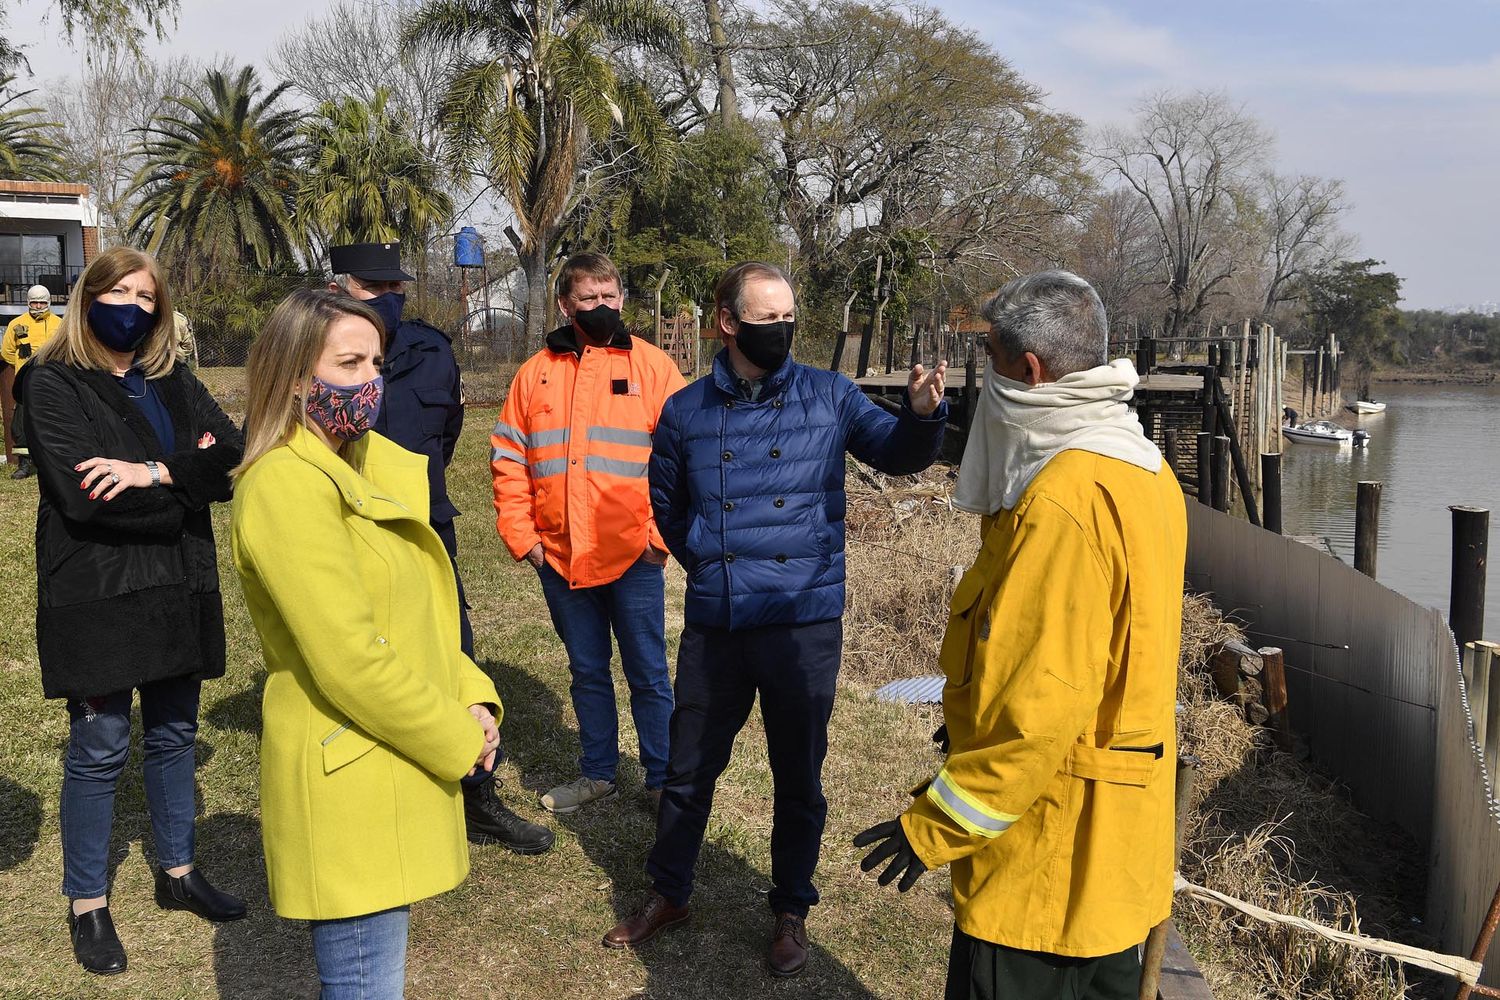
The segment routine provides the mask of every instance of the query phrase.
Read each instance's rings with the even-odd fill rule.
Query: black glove
[[[927,870],[926,866],[917,856],[911,846],[899,820],[892,820],[867,829],[855,837],[853,843],[857,849],[879,843],[860,863],[862,871],[869,872],[888,859],[893,859],[878,878],[879,885],[884,886],[889,884],[899,876],[898,891],[906,893]]]
[[[932,740],[938,747],[943,754],[948,754],[950,749],[950,744],[948,730],[945,722],[933,733]]]

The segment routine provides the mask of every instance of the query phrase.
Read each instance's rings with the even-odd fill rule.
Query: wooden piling
[[[1230,449],[1230,438],[1220,433],[1213,438],[1212,449],[1213,477],[1211,493],[1214,509],[1226,513],[1230,507],[1231,464]]]
[[[1282,535],[1281,457],[1280,453],[1263,453],[1260,457],[1262,492],[1262,514],[1263,526],[1268,530]]]
[[[1376,578],[1380,508],[1383,483],[1376,481],[1360,481],[1357,486],[1354,564],[1356,570],[1372,578]]]
[[[963,387],[964,415],[964,427],[966,431],[971,426],[976,413],[978,398],[978,361],[979,349],[977,335],[970,334],[967,338],[968,342],[965,365],[965,383]]]
[[[1262,679],[1263,687],[1263,702],[1268,714],[1267,725],[1274,730],[1277,747],[1286,752],[1291,752],[1293,744],[1289,721],[1284,656],[1283,650],[1275,647],[1264,647],[1259,650],[1263,665]]]
[[[1467,642],[1483,639],[1484,624],[1489,510],[1467,506],[1449,506],[1452,513],[1452,570],[1450,580],[1450,605],[1449,624],[1458,647],[1462,649]]]
[[[1176,429],[1169,428],[1164,432],[1165,446],[1165,457],[1174,474],[1180,478],[1178,447],[1178,433]]]
[[[1468,699],[1471,717],[1473,722],[1475,744],[1482,748],[1486,746],[1489,720],[1488,715],[1490,675],[1492,664],[1491,650],[1484,644],[1472,642],[1465,645],[1465,658],[1472,658],[1470,673],[1472,677],[1468,687]]]
[[[1201,431],[1196,435],[1197,445],[1196,459],[1197,469],[1197,499],[1203,504],[1212,506],[1213,480],[1213,434],[1209,431]]]
[[[1486,719],[1486,739],[1480,743],[1483,752],[1486,771],[1490,778],[1492,789],[1500,785],[1500,779],[1497,775],[1497,766],[1500,762],[1500,645],[1487,642],[1481,642],[1474,645],[1487,647],[1489,654],[1489,679],[1486,703],[1482,709]]]
[[[874,334],[874,321],[872,316],[867,321],[861,336],[860,345],[856,368],[856,378],[862,378],[869,375],[870,359]]]

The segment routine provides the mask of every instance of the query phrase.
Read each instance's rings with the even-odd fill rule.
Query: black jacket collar
[[[546,337],[546,347],[555,354],[573,353],[581,358],[583,351],[580,345],[577,331],[572,324],[568,324],[553,331]],[[631,337],[627,331],[620,331],[606,347],[630,351],[632,343]]]
[[[90,387],[136,436],[151,454],[163,454],[162,444],[139,406],[132,402],[118,379],[110,372],[91,369],[66,368],[82,382]],[[152,381],[171,419],[178,450],[185,450],[191,447],[190,406],[174,367],[173,374]]]

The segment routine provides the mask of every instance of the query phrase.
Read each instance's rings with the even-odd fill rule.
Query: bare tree
[[[1354,250],[1353,238],[1339,229],[1338,221],[1347,208],[1342,181],[1307,175],[1287,176],[1268,171],[1262,175],[1259,192],[1265,229],[1265,286],[1263,312],[1269,316],[1278,305],[1301,297],[1297,287],[1300,278],[1324,269],[1335,260],[1347,258]]]
[[[1071,263],[1096,289],[1112,321],[1119,322],[1137,318],[1148,305],[1142,298],[1161,272],[1161,244],[1147,204],[1138,194],[1126,188],[1116,188],[1091,199],[1082,215],[1082,227],[1077,242],[1077,258]],[[1149,307],[1154,310],[1157,300],[1153,295]]]
[[[1146,203],[1160,240],[1162,277],[1170,303],[1165,324],[1169,335],[1177,335],[1203,312],[1215,290],[1243,266],[1248,242],[1242,213],[1248,202],[1252,174],[1263,158],[1269,136],[1262,126],[1222,92],[1199,91],[1187,94],[1157,93],[1140,104],[1134,128],[1104,130],[1094,152],[1110,178],[1117,177]]]
[[[46,88],[49,115],[61,125],[61,143],[71,174],[93,187],[100,215],[101,236],[106,244],[119,241],[135,206],[130,196],[132,180],[141,165],[139,150],[141,133],[157,115],[166,110],[173,97],[186,93],[207,67],[187,57],[177,56],[157,61],[114,50],[85,65],[81,77],[50,81]]]

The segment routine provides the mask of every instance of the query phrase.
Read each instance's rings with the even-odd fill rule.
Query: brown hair
[[[354,316],[369,321],[380,336],[382,346],[387,340],[381,320],[372,308],[350,296],[321,289],[299,289],[279,302],[250,350],[246,368],[247,401],[244,431],[245,444],[242,462],[230,474],[237,479],[260,457],[289,440],[295,425],[308,426],[309,419],[299,397],[310,380],[325,345],[329,328],[342,316]]]
[[[587,252],[571,256],[564,264],[559,273],[556,283],[556,293],[558,298],[564,298],[570,293],[575,282],[579,277],[588,276],[600,280],[613,280],[623,293],[624,288],[620,273],[614,263],[603,253]]]
[[[715,289],[714,323],[716,328],[720,309],[728,309],[737,320],[743,311],[743,294],[745,286],[752,280],[779,280],[791,287],[791,282],[785,272],[775,265],[758,261],[746,261],[731,267],[719,281]]]
[[[149,273],[155,285],[154,325],[137,349],[137,357],[148,378],[154,379],[170,374],[175,361],[176,339],[171,297],[158,262],[150,254],[125,246],[116,246],[103,251],[82,272],[70,297],[58,335],[41,348],[38,361],[57,361],[75,368],[114,371],[114,361],[108,349],[97,339],[87,322],[89,307],[127,275],[143,270]]]

